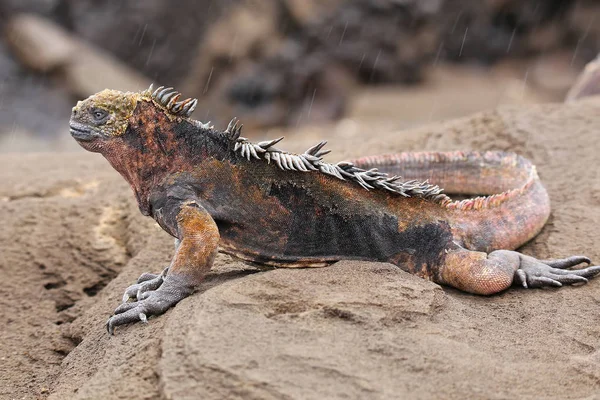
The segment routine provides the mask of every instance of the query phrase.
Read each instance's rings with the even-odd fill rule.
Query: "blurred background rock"
[[[506,103],[529,103],[562,101],[581,70],[600,51],[600,2],[589,0],[291,0],[158,0],[132,1],[82,0],[0,0],[0,151],[29,151],[75,148],[66,128],[73,102],[104,88],[139,90],[152,83],[171,86],[201,101],[193,117],[222,126],[233,116],[241,117],[248,135],[271,135],[270,129],[284,130],[301,126],[329,126],[353,134],[375,124],[396,129],[431,121],[460,116]]]

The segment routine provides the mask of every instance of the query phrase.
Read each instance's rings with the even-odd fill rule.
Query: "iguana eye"
[[[108,115],[108,111],[98,108],[94,108],[90,110],[90,112],[95,122],[101,122],[105,120]]]

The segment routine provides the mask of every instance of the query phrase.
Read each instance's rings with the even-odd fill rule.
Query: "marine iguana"
[[[150,88],[139,93],[105,90],[77,103],[71,112],[70,133],[86,150],[101,153],[130,184],[142,213],[155,219],[164,230],[176,238],[176,251],[171,263],[161,274],[142,274],[136,284],[127,288],[122,303],[106,323],[110,335],[116,326],[137,321],[146,322],[148,316],[161,314],[192,293],[210,269],[218,249],[246,261],[280,267],[322,267],[343,259],[368,260],[389,262],[412,274],[471,293],[487,295],[503,291],[516,282],[526,288],[581,283],[600,272],[600,266],[571,270],[566,269],[591,260],[583,256],[544,261],[513,251],[536,235],[546,222],[550,211],[549,198],[531,162],[515,154],[500,152],[441,152],[403,153],[361,158],[354,161],[331,164],[323,161],[325,141],[315,145],[302,154],[289,153],[274,146],[282,139],[253,143],[241,136],[241,125],[234,119],[224,131],[191,119],[190,115],[197,103],[195,99],[180,100],[180,94],[170,88],[160,87],[154,91]],[[450,193],[478,194],[483,196],[457,201],[442,193],[441,187]]]

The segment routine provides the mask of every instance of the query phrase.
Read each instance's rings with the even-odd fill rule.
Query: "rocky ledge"
[[[2,338],[0,342],[0,397],[68,399],[167,399],[446,398],[600,398],[600,279],[581,287],[566,287],[556,290],[525,290],[516,288],[492,297],[472,296],[422,280],[384,263],[340,262],[328,268],[260,271],[223,255],[201,289],[164,315],[144,323],[119,328],[114,337],[108,337],[103,324],[118,302],[125,287],[144,271],[161,271],[172,253],[172,240],[151,221],[139,215],[128,187],[103,159],[90,153],[11,155],[0,157],[1,270],[4,278],[0,286]],[[565,105],[510,107],[407,132],[385,132],[365,140],[359,149],[346,132],[323,129],[313,135],[329,137],[333,153],[331,159],[405,150],[501,149],[516,151],[534,160],[553,202],[553,215],[541,234],[521,250],[545,258],[584,253],[600,263],[598,227],[600,223],[600,181],[598,172],[600,99],[594,98]],[[306,148],[306,135],[298,134],[286,146],[294,151]]]

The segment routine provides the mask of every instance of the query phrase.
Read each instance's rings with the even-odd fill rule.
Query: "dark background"
[[[0,0],[0,151],[54,150],[72,148],[65,128],[73,103],[101,89],[141,90],[148,84],[173,86],[187,96],[201,100],[194,117],[224,125],[233,115],[241,118],[249,133],[304,124],[327,124],[341,119],[374,118],[388,114],[411,125],[463,115],[503,103],[561,102],[580,70],[600,49],[600,3],[593,0],[329,0],[273,0],[251,1],[238,0],[120,1],[96,0]]]

